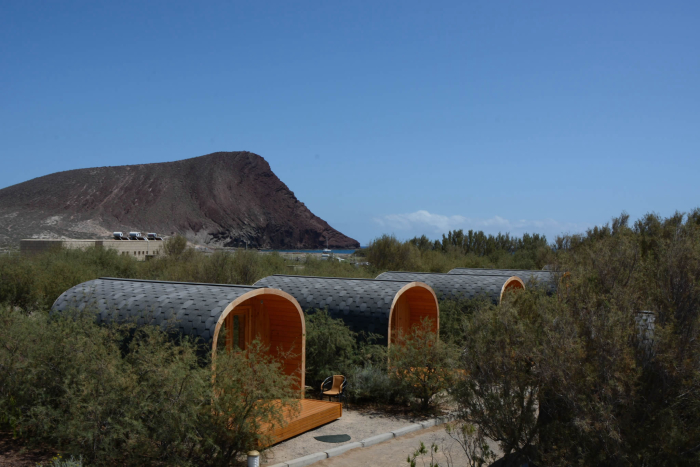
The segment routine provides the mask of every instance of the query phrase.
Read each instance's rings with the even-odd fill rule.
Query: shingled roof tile
[[[202,338],[206,342],[211,341],[218,318],[228,304],[237,298],[260,287],[217,284],[206,284],[135,280],[110,278],[101,278],[80,284],[63,293],[52,306],[52,312],[61,312],[76,307],[92,305],[96,307],[100,321],[108,321],[114,316],[121,321],[133,320],[138,324],[152,323],[165,329],[174,324],[184,334]]]

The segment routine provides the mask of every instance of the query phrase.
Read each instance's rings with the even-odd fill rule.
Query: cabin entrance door
[[[234,351],[241,351],[246,350],[250,342],[251,336],[251,307],[247,306],[238,306],[225,317],[223,325],[225,333],[225,347],[229,352]]]

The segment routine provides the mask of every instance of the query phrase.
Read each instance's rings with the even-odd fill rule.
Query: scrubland
[[[166,256],[142,263],[108,250],[58,251],[35,257],[0,255],[0,425],[27,443],[44,443],[96,465],[231,465],[240,452],[264,442],[255,423],[279,420],[278,407],[265,401],[282,400],[293,406],[291,394],[275,389],[289,386],[276,363],[259,352],[232,355],[215,371],[227,371],[230,387],[213,389],[210,357],[197,351],[198,344],[185,339],[175,342],[159,329],[120,324],[100,326],[94,323],[88,311],[58,318],[46,312],[60,293],[81,282],[103,276],[182,281],[249,284],[274,273],[348,277],[374,277],[385,269],[445,272],[455,267],[550,268],[570,274],[552,295],[533,289],[509,295],[499,306],[482,299],[443,301],[440,307],[440,336],[432,335],[427,326],[419,327],[390,350],[375,344],[375,336],[356,334],[322,310],[307,310],[307,384],[316,386],[328,374],[341,372],[349,377],[349,401],[430,413],[449,406],[459,415],[449,434],[460,440],[472,466],[492,461],[486,438],[496,441],[511,465],[524,459],[543,465],[697,465],[700,457],[700,210],[664,218],[650,214],[632,224],[625,214],[585,233],[559,237],[550,242],[540,236],[489,236],[479,232],[451,232],[437,242],[419,237],[403,243],[390,236],[379,237],[360,253],[370,266],[307,259],[303,271],[292,271],[281,256],[244,251],[206,255],[187,249],[179,239],[169,243]],[[262,367],[267,384],[252,385],[259,376],[248,369]],[[256,403],[240,395],[254,394]]]

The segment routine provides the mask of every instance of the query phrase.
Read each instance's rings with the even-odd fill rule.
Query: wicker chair
[[[329,377],[324,380],[321,386],[321,400],[327,395],[330,401],[332,397],[337,397],[339,402],[345,401],[345,390],[347,383],[347,379],[342,375],[334,375]]]

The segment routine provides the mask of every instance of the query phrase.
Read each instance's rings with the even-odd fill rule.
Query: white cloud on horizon
[[[391,229],[394,234],[401,231],[409,232],[413,235],[423,233],[430,237],[434,238],[455,229],[472,230],[482,230],[488,233],[508,232],[515,235],[520,235],[525,232],[545,234],[549,240],[563,233],[576,233],[585,231],[591,225],[583,223],[563,223],[553,219],[533,220],[522,219],[511,220],[496,216],[487,219],[477,218],[471,218],[459,215],[444,215],[431,213],[425,210],[420,210],[405,214],[392,214],[373,218],[374,222],[384,229]]]

